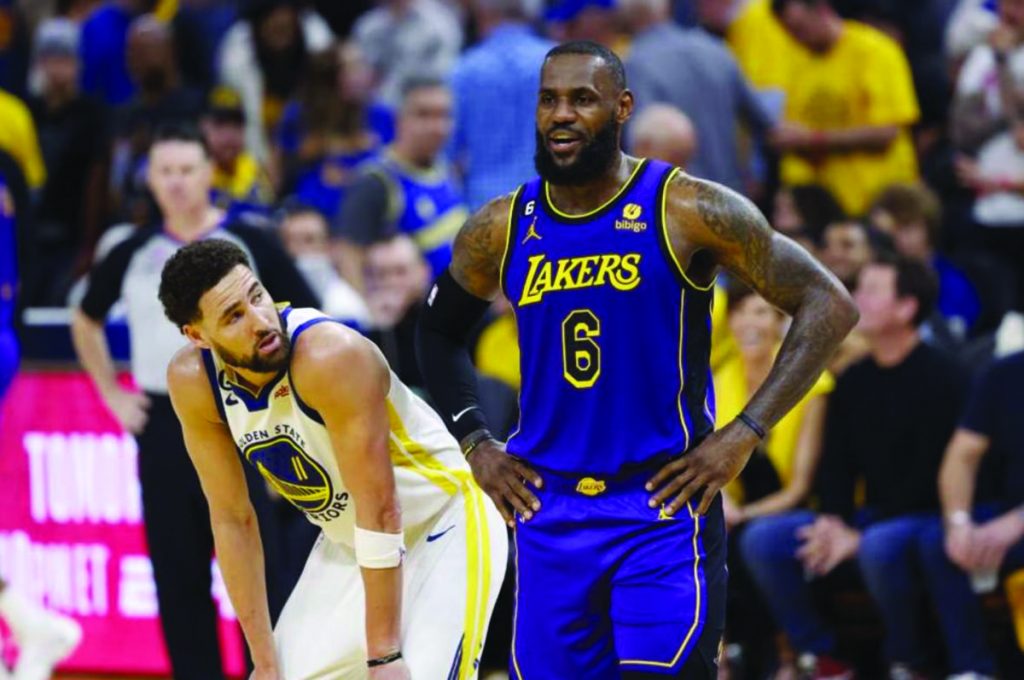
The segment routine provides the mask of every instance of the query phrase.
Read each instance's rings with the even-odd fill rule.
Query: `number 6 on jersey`
[[[600,357],[601,353],[600,348],[595,339],[600,336],[600,321],[590,310],[578,309],[569,313],[562,324],[563,364],[563,374],[566,380],[575,387],[580,389],[592,387],[600,375],[601,365]]]

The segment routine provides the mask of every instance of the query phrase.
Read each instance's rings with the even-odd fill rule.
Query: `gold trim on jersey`
[[[668,178],[665,181],[665,186],[662,192],[660,209],[661,219],[661,236],[664,240],[669,255],[677,270],[686,283],[695,289],[701,291],[707,291],[714,287],[714,280],[709,284],[702,286],[697,284],[690,279],[685,269],[679,261],[673,248],[671,240],[668,235],[667,206],[667,198],[670,188],[670,184],[673,178],[678,173],[682,170],[677,167],[670,171]]]
[[[509,253],[512,246],[512,227],[515,216],[515,212],[519,197],[523,188],[521,184],[513,193],[507,216],[506,225],[505,243],[499,265],[499,289],[503,291],[508,299],[512,300],[505,289],[505,273],[506,263],[509,258]]]
[[[626,664],[650,666],[668,668],[675,666],[700,623],[700,614],[702,595],[699,570],[700,560],[699,542],[700,524],[700,516],[693,509],[689,501],[687,501],[686,507],[694,524],[692,542],[694,558],[693,571],[694,586],[696,595],[693,621],[680,646],[670,661],[659,661],[632,659],[619,660],[620,665]]]
[[[646,165],[646,159],[641,159],[634,168],[625,182],[619,188],[614,195],[598,207],[584,213],[576,214],[572,214],[566,213],[558,209],[554,204],[550,196],[550,186],[548,182],[543,182],[544,195],[546,205],[558,216],[575,220],[592,216],[602,211],[619,199],[633,183],[634,180],[639,171]]]
[[[472,479],[472,474],[466,470],[454,470],[445,466],[409,435],[396,408],[388,398],[387,403],[391,435],[389,445],[391,460],[396,467],[413,470],[452,496],[458,494],[462,496],[466,518],[467,587],[462,656],[456,680],[469,680],[476,672],[476,665],[484,643],[483,632],[486,627],[491,575],[489,530],[483,493]]]
[[[685,378],[683,362],[684,348],[685,307],[686,289],[682,287],[680,298],[679,340],[678,347],[678,363],[680,384],[677,399],[677,405],[680,422],[684,435],[684,444],[682,450],[684,452],[688,449],[690,438],[690,434],[687,427],[683,410],[684,393],[685,385]]]
[[[516,650],[516,640],[518,620],[519,598],[519,586],[520,582],[518,557],[519,553],[518,544],[518,528],[513,528],[515,583],[513,625],[511,651],[512,664],[516,674],[516,680],[523,680],[522,674],[519,667]]]

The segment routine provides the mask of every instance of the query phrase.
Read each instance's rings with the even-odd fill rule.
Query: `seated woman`
[[[297,197],[306,204],[315,207],[330,220],[336,216],[346,189],[355,175],[355,167],[376,154],[380,147],[393,136],[393,118],[391,112],[379,104],[372,103],[371,75],[357,47],[350,42],[313,55],[299,96],[285,108],[277,133],[272,160],[272,172],[282,192]]]
[[[746,523],[759,517],[788,511],[802,504],[809,494],[820,453],[826,397],[835,384],[831,374],[823,373],[804,399],[779,421],[753,455],[739,478],[725,488],[723,495],[725,518],[730,531],[729,567],[730,579],[727,620],[731,622],[726,636],[732,642],[730,658],[742,650],[745,677],[761,677],[758,673],[771,657],[771,631],[766,629],[771,618],[764,607],[734,545]],[[720,426],[735,418],[766,378],[780,345],[788,320],[782,313],[741,283],[732,280],[726,284],[728,324],[738,349],[713,371],[716,399],[716,424]]]
[[[835,385],[831,374],[823,373],[807,395],[773,428],[740,477],[726,488],[725,504],[726,520],[731,528],[760,516],[790,510],[802,503],[811,489],[816,464],[820,453],[821,435],[824,420],[826,396]],[[729,327],[740,351],[714,371],[717,410],[716,421],[720,426],[736,416],[765,379],[777,353],[787,322],[786,316],[740,282],[730,282],[726,288]]]

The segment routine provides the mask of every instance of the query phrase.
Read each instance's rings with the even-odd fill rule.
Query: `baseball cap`
[[[235,89],[225,85],[218,85],[211,89],[207,101],[206,114],[219,121],[244,123],[245,116],[240,95]]]

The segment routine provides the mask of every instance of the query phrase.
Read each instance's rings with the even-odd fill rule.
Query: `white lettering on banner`
[[[156,618],[158,614],[158,604],[155,585],[153,579],[151,562],[146,555],[125,555],[120,562],[120,579],[118,599],[118,609],[121,615],[126,618]]]
[[[211,563],[212,589],[212,596],[217,603],[220,617],[224,619],[233,620],[237,618],[236,614],[229,597],[226,586],[223,579],[222,573],[215,558]]]
[[[105,616],[109,609],[109,592],[107,578],[107,563],[110,557],[110,550],[106,545],[91,543],[33,543],[27,533],[20,531],[0,532],[0,575],[32,599],[54,609],[82,616]]]
[[[103,617],[109,614],[110,590],[107,578],[107,569],[111,551],[106,545],[91,543],[34,543],[25,531],[0,532],[0,577],[9,582],[27,597],[52,609],[83,617]],[[149,557],[143,554],[130,554],[120,557],[117,578],[117,613],[127,619],[155,619],[159,613],[157,596]],[[219,567],[214,559],[211,563],[211,595],[222,619],[236,619]]]
[[[30,482],[30,506],[32,518],[37,522],[108,524],[137,524],[141,522],[141,497],[137,471],[137,443],[130,434],[58,433],[33,431],[23,434],[23,446],[28,459]]]

